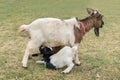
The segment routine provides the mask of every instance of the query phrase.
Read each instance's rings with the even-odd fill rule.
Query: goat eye
[[[101,20],[102,18],[102,16],[98,16],[97,19]]]

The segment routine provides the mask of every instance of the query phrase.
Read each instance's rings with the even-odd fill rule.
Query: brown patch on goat
[[[58,46],[56,47],[52,47],[52,50],[56,53],[65,46]]]
[[[82,39],[82,34],[83,36],[82,32],[83,31],[78,28],[79,27],[74,26],[74,31],[75,39],[75,43],[80,43]]]
[[[84,35],[84,31],[81,26],[83,26],[79,23],[82,22],[85,26],[85,32],[89,32],[92,28],[96,29],[94,31],[96,36],[99,36],[99,28],[102,28],[104,24],[104,23],[103,19],[102,21],[103,15],[98,12],[95,14],[94,15],[94,10],[90,9],[88,9],[92,11],[91,12],[87,12],[91,15],[81,20],[78,20],[79,26],[80,24],[80,30],[78,27],[74,26],[74,31],[75,39],[75,43],[80,43]]]

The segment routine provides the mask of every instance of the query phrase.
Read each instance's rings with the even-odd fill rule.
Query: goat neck
[[[85,32],[89,32],[94,26],[94,18],[90,17],[87,17],[87,18],[80,20],[79,21],[83,23],[85,26]]]

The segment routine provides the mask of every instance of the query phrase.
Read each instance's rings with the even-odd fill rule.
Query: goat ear
[[[87,8],[87,11],[89,15],[97,17],[99,16],[99,12],[96,10],[89,8]]]
[[[89,15],[92,15],[94,12],[95,11],[91,8],[87,8],[87,11]]]

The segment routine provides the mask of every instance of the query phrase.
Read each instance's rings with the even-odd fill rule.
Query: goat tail
[[[18,32],[29,31],[27,29],[27,25],[24,24],[20,26],[18,30]]]

